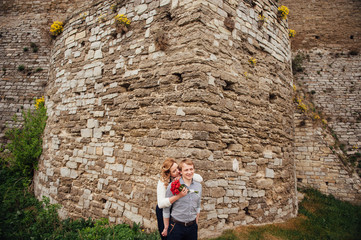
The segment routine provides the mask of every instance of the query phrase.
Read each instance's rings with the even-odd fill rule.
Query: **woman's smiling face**
[[[179,176],[180,174],[179,170],[178,165],[177,163],[174,163],[170,169],[170,174],[172,178],[175,178]]]

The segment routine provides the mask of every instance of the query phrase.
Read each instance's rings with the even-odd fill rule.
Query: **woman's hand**
[[[173,181],[178,180],[182,177],[179,175],[179,176],[174,178]]]
[[[164,229],[161,234],[162,236],[166,237],[167,235],[167,228],[164,228]]]

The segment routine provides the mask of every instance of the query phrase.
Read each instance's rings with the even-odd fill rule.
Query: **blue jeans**
[[[193,225],[189,226],[184,226],[180,224],[176,223],[174,223],[170,218],[170,222],[168,230],[168,234],[167,239],[170,240],[195,240],[199,239],[197,238],[198,224],[194,223]]]

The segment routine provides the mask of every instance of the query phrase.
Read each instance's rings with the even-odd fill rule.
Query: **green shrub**
[[[22,115],[23,119],[22,127],[15,127],[10,129],[6,132],[6,136],[11,142],[7,145],[7,149],[11,152],[12,157],[9,160],[9,164],[16,170],[22,172],[25,177],[33,177],[33,172],[37,167],[38,159],[42,152],[42,134],[45,127],[47,117],[46,114],[46,107],[45,109],[43,98],[36,100],[36,109],[34,110],[23,111]],[[19,122],[15,116],[15,122]]]
[[[25,66],[23,65],[19,65],[18,67],[18,71],[22,71],[21,72],[25,70]]]
[[[30,45],[34,53],[38,52],[38,48],[37,44],[33,43],[30,44]]]
[[[304,56],[303,54],[297,54],[293,60],[292,61],[292,68],[293,74],[296,74],[298,72],[303,72],[304,70],[304,69],[302,65],[303,62],[305,57]]]
[[[42,201],[38,201],[33,194],[28,191],[29,180],[20,173],[13,170],[7,167],[2,167],[0,171],[0,178],[1,182],[0,187],[0,239],[44,239],[52,234],[55,228],[59,225],[59,221],[56,210],[57,210],[58,206],[49,204],[49,199],[45,199]]]
[[[53,234],[53,239],[56,240],[71,240],[80,239],[79,237],[79,233],[82,229],[95,227],[94,226],[94,221],[89,218],[88,220],[82,219],[76,220],[70,219],[66,219],[62,221],[60,227],[55,230]]]
[[[56,229],[60,227],[61,222],[58,216],[58,210],[61,206],[57,204],[50,204],[50,202],[49,198],[45,197],[44,196],[42,202],[41,200],[41,205],[34,214],[35,214],[32,219],[34,220],[33,224],[29,227],[29,231],[34,239],[51,239],[51,238],[56,230]]]
[[[125,239],[130,238],[133,234],[133,232],[129,226],[124,224],[111,226],[109,224],[107,219],[101,219],[96,221],[94,227],[89,227],[85,228],[80,231],[79,232],[79,237],[82,239],[92,240],[103,239]]]

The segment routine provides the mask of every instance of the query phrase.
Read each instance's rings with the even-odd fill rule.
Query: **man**
[[[181,184],[185,184],[188,190],[188,194],[174,202],[172,206],[163,209],[163,215],[165,228],[162,235],[167,236],[167,239],[172,240],[197,240],[198,221],[199,217],[201,200],[202,187],[200,183],[193,181],[194,170],[194,165],[193,161],[189,159],[184,159],[179,165],[182,177],[179,180]],[[166,197],[172,197],[173,195],[170,189],[172,184],[169,184],[166,193]],[[170,211],[171,207],[172,209],[171,214]]]

